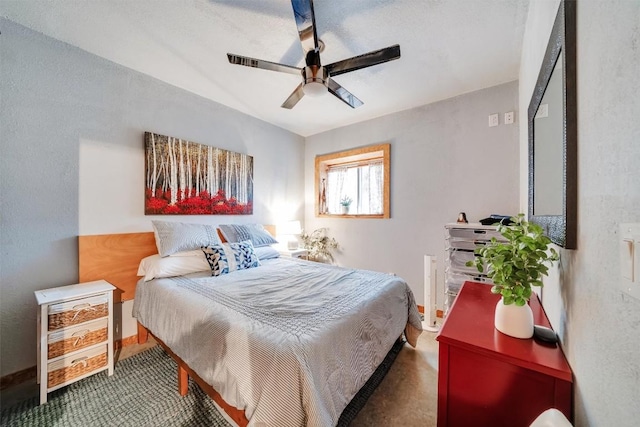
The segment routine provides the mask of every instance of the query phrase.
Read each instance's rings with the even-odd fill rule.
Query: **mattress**
[[[396,276],[370,271],[349,269],[289,258],[262,261],[262,266],[215,277],[202,273],[137,283],[133,314],[139,322],[165,343],[203,379],[221,394],[226,403],[244,411],[250,426],[334,426],[342,411],[379,365],[403,331],[413,346],[421,330],[421,321],[412,292],[406,282]]]

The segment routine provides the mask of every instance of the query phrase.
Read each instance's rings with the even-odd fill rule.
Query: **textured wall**
[[[640,301],[620,292],[619,223],[640,222],[640,103],[637,96],[640,91],[640,2],[624,0],[617,1],[581,0],[577,6],[578,167],[578,249],[569,251],[562,250],[560,271],[553,271],[543,290],[544,306],[554,326],[558,330],[575,379],[575,426],[637,426],[640,414]],[[531,3],[524,40],[520,77],[520,110],[524,111],[532,92],[558,5],[557,1]],[[521,199],[526,207],[526,162],[521,171]],[[526,132],[521,132],[521,153],[526,153]]]
[[[2,95],[0,111],[0,252],[1,376],[36,365],[36,305],[33,291],[77,282],[77,235],[151,230],[150,217],[143,216],[144,175],[143,132],[149,130],[254,156],[254,214],[250,216],[190,216],[170,219],[195,222],[252,222],[275,223],[281,214],[302,218],[304,139],[299,136],[105,60],[0,18],[0,91]],[[129,303],[116,306],[118,335],[128,336],[136,333],[131,324]]]
[[[429,254],[438,256],[438,299],[442,307],[444,267],[444,223],[455,222],[460,211],[466,212],[469,221],[475,222],[494,213],[516,214],[518,207],[518,142],[517,81],[505,84],[308,137],[306,141],[305,198],[305,223],[309,230],[326,226],[344,250],[335,257],[341,265],[396,273],[409,283],[419,303],[423,304],[423,255]],[[391,142],[391,219],[315,218],[314,175],[314,159],[317,155],[384,142]],[[516,124],[503,125],[503,112],[516,111]],[[500,126],[488,128],[488,114],[500,113]]]

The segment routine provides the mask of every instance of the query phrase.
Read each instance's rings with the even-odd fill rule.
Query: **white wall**
[[[620,292],[619,223],[640,222],[640,104],[638,97],[640,90],[640,2],[633,0],[583,0],[577,3],[578,175],[578,234],[576,250],[561,250],[561,269],[552,272],[543,289],[543,303],[555,329],[560,333],[564,350],[574,373],[575,426],[637,426],[640,415],[640,301]],[[531,1],[524,39],[520,76],[520,111],[526,111],[537,77],[559,1]],[[522,125],[520,133],[521,173],[521,205],[526,211],[527,197],[527,129]]]
[[[438,256],[438,298],[442,307],[444,267],[444,224],[455,221],[460,211],[465,211],[470,222],[475,222],[493,213],[516,214],[518,207],[518,128],[519,124],[517,82],[505,84],[308,137],[306,141],[305,162],[305,223],[308,230],[328,226],[330,236],[335,237],[343,250],[335,258],[340,265],[394,273],[404,278],[410,285],[419,304],[423,304],[423,255],[429,254]],[[314,171],[314,156],[384,142],[391,142],[391,219],[375,219],[315,218]],[[516,111],[516,124],[503,125],[503,112]],[[500,112],[500,126],[488,128],[488,115]]]
[[[77,282],[77,235],[150,231],[153,217],[144,215],[144,131],[152,131],[251,155],[254,159],[254,214],[249,216],[211,216],[161,217],[170,220],[213,223],[234,222],[256,222],[273,224],[283,216],[302,219],[304,138],[77,49],[0,18],[2,37],[0,45],[0,91],[2,95],[0,111],[0,223],[0,260],[1,376],[34,366],[36,362],[36,304],[33,291]],[[131,302],[115,306],[117,336],[127,337],[136,333],[131,314]]]

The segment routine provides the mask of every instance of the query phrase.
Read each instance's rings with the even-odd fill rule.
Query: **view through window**
[[[390,144],[382,144],[329,154],[316,157],[317,214],[321,216],[343,215],[360,217],[389,218],[389,158]]]

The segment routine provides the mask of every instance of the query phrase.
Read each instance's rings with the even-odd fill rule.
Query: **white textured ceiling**
[[[327,45],[321,55],[322,63],[327,64],[395,44],[401,45],[401,59],[338,76],[335,80],[365,103],[355,110],[329,94],[319,98],[304,97],[291,111],[279,107],[300,82],[299,76],[228,64],[226,53],[230,53],[298,66],[304,63],[290,0],[0,0],[0,15],[18,23],[102,57],[304,136],[313,134],[514,80],[518,77],[521,45],[529,0],[315,0],[314,4],[318,37]]]

